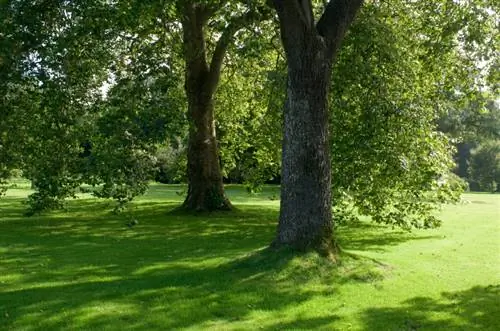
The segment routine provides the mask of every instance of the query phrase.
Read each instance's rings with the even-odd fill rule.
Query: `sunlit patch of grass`
[[[344,253],[337,264],[311,253],[298,255],[286,250],[274,251],[267,248],[274,236],[280,202],[272,198],[278,191],[278,187],[267,187],[263,192],[249,195],[240,187],[230,185],[228,193],[237,211],[189,215],[172,212],[182,201],[183,186],[153,185],[149,192],[119,215],[111,213],[114,203],[87,197],[69,201],[67,211],[56,211],[28,218],[23,216],[22,197],[29,193],[27,186],[0,200],[0,328],[8,330],[173,330],[286,330],[290,329],[319,330],[496,330],[500,328],[497,318],[499,307],[500,201],[498,195],[466,195],[465,199],[475,202],[446,207],[442,214],[445,223],[441,229],[409,233],[366,222],[337,229]],[[131,228],[126,225],[132,217],[139,223]]]

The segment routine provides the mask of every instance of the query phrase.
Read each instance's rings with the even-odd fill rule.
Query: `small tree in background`
[[[480,191],[493,192],[500,191],[500,140],[484,142],[477,148],[472,150],[470,165],[470,176],[471,180],[478,184]]]

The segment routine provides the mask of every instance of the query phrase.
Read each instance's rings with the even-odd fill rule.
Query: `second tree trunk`
[[[289,57],[288,70],[287,97],[284,112],[284,133],[282,163],[281,206],[277,235],[273,244],[277,246],[288,245],[300,250],[314,249],[326,253],[330,253],[334,247],[331,207],[331,170],[329,150],[328,113],[327,97],[329,86],[331,63],[327,57],[321,37],[308,39],[306,44],[293,51],[301,56]]]
[[[193,97],[189,102],[189,113],[191,125],[188,146],[188,166],[187,171],[189,183],[188,194],[184,202],[183,207],[190,210],[202,211],[223,210],[227,210],[231,209],[231,205],[224,192],[215,131],[213,108],[213,101],[210,97],[205,100],[200,100]]]

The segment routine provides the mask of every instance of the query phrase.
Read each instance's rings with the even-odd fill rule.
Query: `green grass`
[[[67,212],[54,212],[41,216],[23,217],[22,197],[28,195],[28,187],[20,183],[0,200],[0,330],[11,330],[323,330],[500,330],[500,195],[465,194],[466,203],[446,207],[441,215],[445,222],[440,229],[408,233],[365,222],[355,226],[338,230],[342,247],[360,258],[344,257],[338,266],[311,254],[295,257],[287,252],[276,253],[266,249],[275,232],[279,203],[273,198],[278,188],[268,187],[262,194],[249,196],[235,186],[227,190],[238,211],[187,216],[171,212],[182,199],[177,193],[183,187],[156,185],[130,209],[119,215],[111,215],[112,203],[87,197],[69,202]],[[133,217],[140,223],[131,230],[124,225]]]

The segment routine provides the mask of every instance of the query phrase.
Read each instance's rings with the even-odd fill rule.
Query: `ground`
[[[21,183],[0,200],[0,329],[17,330],[341,330],[500,330],[500,195],[466,194],[462,204],[446,206],[440,215],[444,221],[442,228],[409,233],[365,222],[338,230],[342,247],[348,252],[337,266],[313,254],[295,256],[283,251],[277,253],[266,249],[275,234],[279,203],[275,198],[279,194],[276,187],[268,187],[261,194],[247,195],[242,188],[230,187],[226,190],[238,210],[234,212],[217,212],[210,215],[186,215],[171,211],[182,202],[182,186],[153,185],[149,193],[122,214],[111,214],[112,203],[84,196],[69,203],[68,210],[27,218],[22,216],[25,206],[20,203],[29,190]],[[126,225],[134,218],[138,222],[131,227]]]

